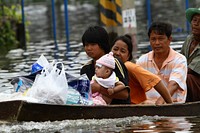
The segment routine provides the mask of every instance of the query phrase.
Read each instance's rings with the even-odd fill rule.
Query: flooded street
[[[34,5],[26,6],[25,10],[27,14],[27,20],[31,21],[32,25],[29,28],[31,38],[31,42],[27,43],[27,50],[18,49],[10,51],[5,57],[0,57],[0,61],[2,65],[0,67],[0,93],[11,93],[14,91],[13,86],[9,83],[13,77],[30,74],[31,70],[31,66],[39,57],[42,53],[49,61],[55,60],[63,62],[66,72],[78,78],[80,69],[89,59],[83,50],[83,47],[81,41],[81,37],[85,29],[90,25],[94,25],[98,24],[97,9],[94,5],[88,4],[84,4],[82,5],[71,5],[67,8],[69,8],[70,35],[70,51],[66,50],[66,41],[58,41],[58,52],[55,48],[53,37],[52,30],[52,26],[47,24],[52,20],[46,16],[47,7],[43,5],[38,6]],[[104,133],[118,133],[147,132],[151,133],[156,132],[173,132],[184,133],[195,132],[199,131],[200,127],[200,117],[160,117],[156,116],[152,117],[142,116],[144,117],[131,117],[116,119],[103,119],[99,120],[97,119],[83,120],[84,119],[77,120],[67,120],[51,122],[50,121],[42,122],[15,122],[11,123],[3,121],[0,121],[0,132],[3,133],[47,133],[97,133],[95,132]],[[63,12],[64,8],[62,5],[61,12],[62,12],[58,18],[57,35],[59,40],[64,40],[65,38],[64,21],[64,14]],[[33,43],[32,40],[36,40]]]
[[[26,15],[26,21],[29,21],[31,23],[28,28],[30,35],[30,42],[27,43],[27,50],[25,51],[21,49],[12,50],[5,56],[0,57],[0,86],[0,92],[4,91],[8,92],[12,91],[12,87],[9,81],[14,77],[21,75],[25,75],[30,74],[31,70],[31,65],[36,61],[42,53],[48,60],[50,62],[54,60],[63,62],[65,66],[66,71],[75,76],[79,76],[79,72],[82,65],[88,61],[88,58],[83,50],[83,47],[81,42],[81,38],[84,31],[89,25],[95,25],[98,23],[97,10],[95,6],[87,3],[82,5],[78,4],[73,5],[69,5],[68,9],[69,23],[71,25],[69,29],[70,31],[70,40],[74,40],[69,42],[69,50],[67,50],[67,45],[65,41],[58,41],[59,40],[65,40],[66,38],[64,20],[64,5],[61,6],[59,15],[57,15],[57,43],[58,50],[54,48],[56,47],[54,40],[52,31],[51,18],[45,13],[49,10],[45,4],[41,5],[31,5],[24,8]]]
[[[69,120],[50,122],[49,121],[45,122],[32,122],[10,123],[4,123],[0,125],[0,132],[7,133],[22,133],[26,132],[33,133],[47,133],[45,132],[54,133],[94,133],[98,132],[105,133],[115,133],[119,132],[122,133],[126,133],[137,132],[135,133],[144,132],[154,133],[157,132],[171,132],[188,133],[192,131],[196,132],[200,130],[198,125],[200,124],[199,118],[195,118],[175,117],[156,117],[158,116],[150,117],[144,116],[142,117],[131,117],[116,119],[105,119],[99,120],[95,119],[83,120],[82,119],[78,120]]]

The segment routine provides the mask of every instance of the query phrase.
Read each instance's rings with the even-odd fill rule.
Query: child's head
[[[113,54],[111,51],[110,53],[103,56],[99,59],[96,61],[96,65],[95,72],[96,76],[100,78],[108,78],[112,73],[113,69],[115,69],[115,60],[113,56]]]
[[[98,44],[101,49],[105,52],[105,54],[109,53],[110,49],[109,40],[109,36],[107,32],[103,27],[99,26],[90,26],[84,33],[82,37],[82,41],[84,48],[85,46],[85,45],[89,43],[89,44],[93,43],[91,44]]]

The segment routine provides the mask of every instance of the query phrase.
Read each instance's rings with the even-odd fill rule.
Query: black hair
[[[150,37],[151,32],[154,31],[159,34],[161,35],[165,35],[169,38],[171,36],[172,30],[172,25],[168,23],[162,22],[153,22],[150,27],[148,31],[148,36]]]
[[[130,56],[128,60],[128,61],[132,60],[133,57],[132,54],[133,47],[132,43],[132,39],[130,35],[126,34],[123,36],[119,36],[113,41],[112,46],[114,46],[115,42],[118,42],[116,41],[120,40],[127,44],[128,48],[128,49]]]
[[[82,37],[82,42],[84,47],[86,43],[96,43],[100,46],[99,47],[103,49],[105,53],[106,54],[110,52],[109,37],[107,32],[103,27],[97,26],[91,26],[87,28]]]

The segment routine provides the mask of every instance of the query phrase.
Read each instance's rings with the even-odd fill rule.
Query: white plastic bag
[[[67,99],[67,95],[68,85],[67,80],[65,75],[65,71],[63,63],[59,62],[54,65],[52,70],[50,70],[44,67],[41,73],[37,75],[35,80],[31,88],[28,90],[27,95],[28,96],[32,97],[39,100],[42,103],[61,104],[65,104]],[[60,69],[58,68],[59,64],[61,66]]]
[[[45,56],[42,54],[41,55],[38,59],[32,66],[31,74],[32,73],[34,73],[40,70],[42,70],[43,67],[48,67],[49,65],[49,63]]]

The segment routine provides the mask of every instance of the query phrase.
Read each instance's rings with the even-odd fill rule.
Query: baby
[[[95,74],[92,78],[91,84],[91,88],[93,88],[94,83],[98,83],[100,85],[105,88],[107,88],[108,95],[111,95],[124,89],[125,89],[125,85],[120,81],[119,80],[116,76],[115,72],[112,70],[115,69],[115,60],[111,51],[110,53],[103,56],[99,59],[96,61],[95,70]],[[92,94],[94,105],[106,105],[111,103],[112,100],[113,99],[109,97],[101,94],[102,93],[97,92]]]

